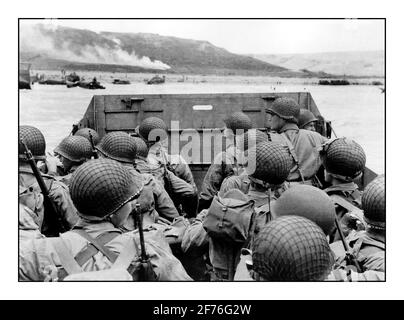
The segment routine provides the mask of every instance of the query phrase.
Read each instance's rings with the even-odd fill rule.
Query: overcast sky
[[[329,52],[338,51],[361,51],[384,50],[384,20],[352,20],[347,20],[43,20],[29,21],[20,19],[21,23],[34,23],[43,22],[96,31],[157,33],[161,35],[208,41],[214,45],[228,50],[235,53],[260,53],[264,54]]]

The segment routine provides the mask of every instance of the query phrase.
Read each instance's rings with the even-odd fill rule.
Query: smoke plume
[[[76,62],[101,64],[127,65],[151,69],[165,70],[170,69],[170,66],[158,60],[151,60],[148,56],[139,57],[133,52],[130,53],[122,49],[120,40],[116,38],[109,39],[97,33],[97,41],[90,41],[87,43],[82,39],[76,39],[73,37],[57,37],[56,34],[61,31],[59,26],[51,25],[38,24],[36,25],[20,25],[20,51],[40,54],[50,58],[61,59]]]

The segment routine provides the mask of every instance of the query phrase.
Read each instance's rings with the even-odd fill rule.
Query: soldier
[[[316,126],[315,128],[316,123],[318,120],[311,111],[310,111],[306,109],[300,109],[300,112],[298,120],[298,127],[301,129],[303,129],[311,131],[316,132]]]
[[[142,174],[137,171],[134,166],[137,149],[136,148],[137,145],[135,139],[125,132],[118,131],[109,133],[102,138],[100,142],[96,147],[100,154],[104,157],[118,161],[127,168],[135,178],[136,183],[145,184],[138,200],[142,214],[153,216],[153,221],[157,221],[159,216],[163,217],[172,222],[179,214],[169,196],[160,183],[150,174]],[[134,221],[134,217],[130,216],[123,227],[124,229],[129,231],[135,229]]]
[[[135,177],[130,173],[128,169],[117,162],[109,159],[97,159],[88,161],[77,169],[71,182],[71,193],[73,201],[78,209],[81,218],[73,230],[63,233],[59,237],[34,240],[22,243],[19,254],[19,280],[26,281],[61,280],[67,275],[92,271],[110,269],[114,262],[119,259],[122,252],[129,250],[131,265],[128,270],[136,280],[139,276],[137,266],[139,266],[139,247],[140,241],[138,231],[124,233],[119,229],[125,222],[135,206],[142,187],[142,181],[134,181]],[[145,228],[144,233],[145,248],[151,262],[154,274],[157,280],[167,281],[178,280],[191,280],[177,259],[173,256],[169,247],[160,233],[152,228]]]
[[[85,138],[81,136],[69,136],[64,139],[61,142],[55,149],[54,151],[57,156],[62,164],[63,165],[63,169],[66,174],[58,179],[60,181],[69,186],[71,178],[73,173],[77,168],[79,166],[92,157],[92,147],[90,142]]]
[[[334,263],[333,256],[325,235],[321,229],[313,222],[304,217],[292,216],[284,216],[276,219],[265,226],[254,240],[252,244],[252,270],[251,274],[254,280],[259,281],[322,281],[326,279],[329,274]]]
[[[55,234],[64,230],[61,229],[70,229],[78,220],[77,211],[70,197],[68,187],[61,182],[57,181],[51,175],[41,174],[49,193],[49,198],[54,203],[57,212],[53,212],[52,208],[44,205],[44,197],[26,156],[24,146],[19,142],[19,203],[25,206],[36,215],[39,227],[42,233],[46,235]],[[45,139],[40,130],[32,126],[23,125],[19,127],[19,138],[26,145],[33,155],[35,162],[46,159],[45,153],[46,145]],[[51,222],[55,220],[55,215],[59,217],[60,225],[56,226]]]
[[[354,181],[360,178],[365,168],[366,158],[365,152],[359,144],[352,140],[345,138],[338,138],[323,145],[320,152],[325,170],[325,179],[331,186],[324,190],[331,197],[334,202],[336,207],[337,217],[340,221],[343,232],[346,236],[352,229],[364,229],[363,216],[359,209],[361,208],[361,193]],[[334,229],[334,236],[329,240],[332,242],[341,239]]]
[[[280,196],[284,189],[283,184],[289,173],[292,166],[292,161],[288,152],[285,147],[278,143],[266,141],[259,144],[254,148],[250,149],[248,153],[248,165],[246,170],[249,181],[248,191],[244,194],[237,189],[223,190],[219,191],[219,196],[233,198],[244,203],[252,201],[254,204],[253,209],[255,213],[251,228],[251,232],[250,237],[255,237],[266,224],[273,219],[270,210],[270,202]],[[249,246],[249,239],[244,243],[237,243],[209,237],[209,255],[210,261],[213,267],[213,279],[217,281],[226,280],[224,281],[232,280],[237,265],[240,259],[240,252],[242,248]],[[198,216],[201,216],[200,221],[194,221],[190,228],[186,233],[187,237],[183,240],[183,246],[196,250],[197,243],[189,240],[194,239],[198,241],[201,247],[205,246],[206,242],[202,229],[206,214],[203,210]],[[217,202],[213,201],[208,211],[213,210],[212,206]],[[246,230],[250,226],[244,226]]]
[[[243,147],[242,151],[244,152],[243,159],[243,167],[247,166],[248,158],[248,152],[249,148],[255,148],[259,143],[268,141],[268,136],[264,133],[256,129],[251,129],[246,132],[240,137],[238,145]],[[223,194],[232,189],[238,189],[247,194],[249,190],[250,184],[250,178],[249,180],[248,175],[245,171],[239,175],[232,175],[224,179],[219,191]]]
[[[214,197],[219,191],[222,183],[225,178],[229,176],[241,174],[243,170],[240,169],[239,163],[241,159],[241,152],[236,147],[236,140],[239,139],[236,135],[242,135],[248,130],[252,128],[252,123],[250,118],[242,112],[235,112],[224,120],[226,127],[224,131],[224,137],[226,148],[226,150],[216,155],[205,176],[202,185],[199,200],[199,207],[198,211],[209,207]]]
[[[357,270],[357,272],[363,272],[371,270],[381,272],[385,272],[385,216],[386,212],[385,207],[385,177],[382,175],[374,179],[364,190],[362,198],[362,206],[364,213],[364,219],[366,223],[366,230],[360,231],[353,231],[346,237],[346,241],[353,256],[356,257],[362,270]],[[330,244],[337,258],[338,263],[343,263],[346,254],[341,241]]]
[[[167,126],[162,119],[155,117],[149,117],[142,121],[138,129],[140,137],[145,141],[149,148],[147,160],[151,169],[156,172],[160,172],[157,177],[161,179],[165,188],[177,207],[182,211],[188,216],[193,218],[196,214],[198,203],[198,191],[191,171],[185,159],[180,155],[172,155],[168,154],[167,141],[167,136],[168,130]],[[161,172],[163,175],[161,178]]]
[[[91,142],[91,139],[93,140],[94,145],[96,145],[98,144],[100,140],[99,135],[94,129],[88,128],[81,128],[74,133],[75,136],[81,136],[85,138]],[[91,134],[91,138],[90,137]]]
[[[316,185],[317,181],[316,174],[321,165],[321,161],[318,148],[328,140],[316,132],[301,129],[297,126],[300,110],[299,106],[294,99],[281,97],[275,100],[266,110],[267,116],[266,127],[270,130],[269,134],[270,140],[277,141],[286,145],[289,149],[295,164],[291,171],[287,180],[291,182],[302,183],[312,185]]]

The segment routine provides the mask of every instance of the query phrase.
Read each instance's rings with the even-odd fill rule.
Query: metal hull
[[[330,137],[331,133],[330,124],[321,115],[318,108],[309,92],[297,92],[295,93],[247,93],[213,94],[171,94],[95,95],[92,99],[83,118],[78,124],[79,128],[88,127],[95,129],[102,136],[111,131],[125,131],[129,133],[133,132],[143,119],[152,116],[162,118],[169,126],[169,139],[174,135],[178,138],[181,134],[192,136],[192,142],[196,134],[201,142],[199,154],[193,154],[189,164],[193,172],[196,184],[199,187],[218,149],[216,138],[221,136],[220,128],[225,126],[223,119],[228,115],[236,111],[245,112],[252,120],[255,128],[265,129],[265,108],[272,103],[278,97],[290,97],[296,100],[302,108],[308,109],[319,119],[317,128],[318,132],[325,136]],[[369,183],[377,175],[367,167],[359,183],[361,189]],[[188,138],[180,142],[180,151],[188,142]],[[211,141],[207,141],[205,137],[211,137]],[[218,147],[224,149],[225,145]],[[177,127],[171,127],[173,123]]]

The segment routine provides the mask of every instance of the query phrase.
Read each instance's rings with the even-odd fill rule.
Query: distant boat
[[[160,84],[165,83],[165,76],[163,75],[162,77],[158,76],[154,76],[154,77],[147,81],[147,84]]]
[[[28,63],[21,62],[20,64],[19,62],[19,89],[31,89],[31,82],[30,69],[31,65]]]
[[[78,82],[78,86],[82,88],[89,89],[105,89],[105,87],[100,84],[96,79],[95,77],[93,80],[88,82],[84,81],[82,81]]]
[[[350,82],[348,80],[342,79],[344,80],[319,80],[318,84],[321,85],[350,85]]]
[[[46,79],[44,80],[39,80],[38,83],[42,85],[66,85],[66,80],[63,79],[59,80],[50,79]]]
[[[130,81],[128,80],[114,79],[112,83],[115,84],[123,85],[130,84]]]

